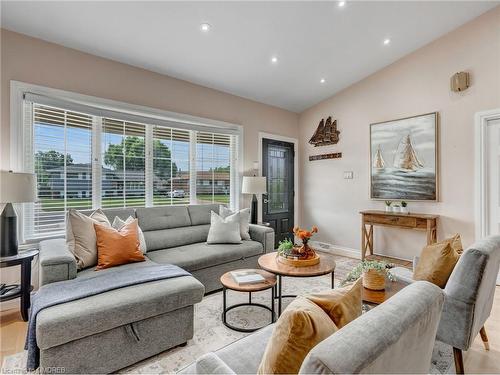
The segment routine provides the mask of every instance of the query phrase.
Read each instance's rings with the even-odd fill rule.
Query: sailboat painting
[[[437,138],[438,114],[435,112],[427,114],[370,125],[371,158],[370,162],[371,170],[371,198],[387,200],[412,200],[437,201]]]

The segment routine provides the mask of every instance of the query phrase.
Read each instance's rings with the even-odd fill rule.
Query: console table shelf
[[[373,226],[381,226],[405,229],[410,229],[424,231],[427,233],[427,244],[431,244],[437,242],[437,223],[438,215],[411,213],[395,213],[383,211],[371,210],[360,211],[362,218],[362,223],[361,234],[362,238],[361,255],[362,259],[364,260],[367,250],[371,256],[373,253]]]

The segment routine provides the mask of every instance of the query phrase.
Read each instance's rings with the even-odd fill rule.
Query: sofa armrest
[[[235,373],[227,364],[218,357],[215,353],[211,352],[206,354],[199,358],[196,362],[196,374],[218,374],[231,375]]]
[[[259,242],[263,245],[264,252],[268,253],[274,251],[275,236],[274,229],[270,227],[263,226],[254,224],[249,224],[249,230],[250,236],[252,240]]]
[[[39,256],[40,264],[40,286],[59,281],[67,280],[75,278],[77,273],[77,268],[76,261],[73,255],[69,250],[64,239],[51,239],[51,240],[40,241],[39,248],[40,252]]]

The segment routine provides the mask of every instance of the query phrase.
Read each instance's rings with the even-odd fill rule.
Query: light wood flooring
[[[466,373],[495,373],[500,374],[500,286],[497,286],[491,315],[485,326],[489,340],[490,346],[490,350],[486,351],[478,334],[470,350],[464,353],[464,363]],[[0,363],[3,363],[4,357],[17,353],[23,350],[27,326],[27,323],[22,321],[20,314],[18,310],[10,310],[0,313]],[[369,258],[380,259],[410,268],[412,263],[396,259],[378,256],[372,256]]]

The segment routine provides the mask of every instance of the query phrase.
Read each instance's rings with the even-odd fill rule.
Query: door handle
[[[264,199],[263,202],[267,204],[269,202],[268,199]]]

